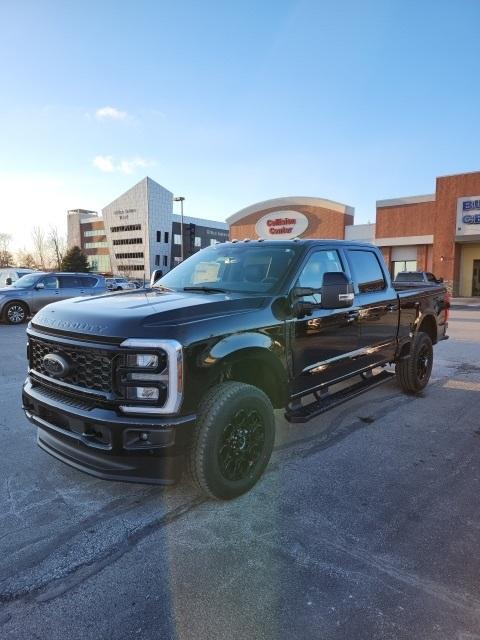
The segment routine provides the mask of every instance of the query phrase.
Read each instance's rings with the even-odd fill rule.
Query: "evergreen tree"
[[[87,257],[77,245],[68,250],[63,259],[61,263],[61,271],[66,272],[89,272],[90,268]]]

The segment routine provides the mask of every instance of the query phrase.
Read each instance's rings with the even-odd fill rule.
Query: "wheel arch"
[[[428,314],[421,318],[417,327],[417,332],[423,332],[427,334],[430,338],[433,344],[437,344],[437,335],[438,331],[436,319],[432,314]]]
[[[242,382],[253,385],[266,393],[275,408],[280,408],[286,405],[288,379],[284,357],[283,346],[266,334],[254,332],[246,332],[225,337],[203,352],[200,363],[202,367],[212,367],[218,370],[216,379]]]

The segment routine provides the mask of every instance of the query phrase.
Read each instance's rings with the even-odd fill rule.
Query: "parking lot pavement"
[[[278,445],[265,477],[250,493],[228,504],[206,500],[185,482],[172,489],[100,481],[75,471],[36,448],[34,431],[20,409],[20,390],[25,371],[25,328],[0,325],[0,435],[2,451],[0,509],[0,638],[119,639],[331,638],[380,639],[423,638],[470,640],[480,637],[480,510],[480,305],[459,304],[452,311],[449,340],[435,348],[436,361],[432,383],[419,397],[403,396],[392,381],[304,425],[288,425],[278,414]]]

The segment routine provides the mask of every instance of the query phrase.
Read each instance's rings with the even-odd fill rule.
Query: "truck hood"
[[[191,325],[195,324],[195,331],[199,330],[199,324],[206,324],[211,329],[211,323],[231,316],[249,312],[260,307],[265,301],[265,296],[257,294],[235,294],[165,291],[158,289],[148,289],[122,292],[89,297],[80,297],[54,303],[43,308],[32,320],[32,326],[40,330],[84,335],[91,340],[93,336],[114,338],[163,336],[168,337],[174,333],[182,332]]]

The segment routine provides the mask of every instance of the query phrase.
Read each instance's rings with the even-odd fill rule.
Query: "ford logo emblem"
[[[71,368],[69,362],[65,358],[58,354],[53,353],[49,353],[44,356],[42,361],[45,369],[51,376],[60,378],[65,377],[69,372]]]

